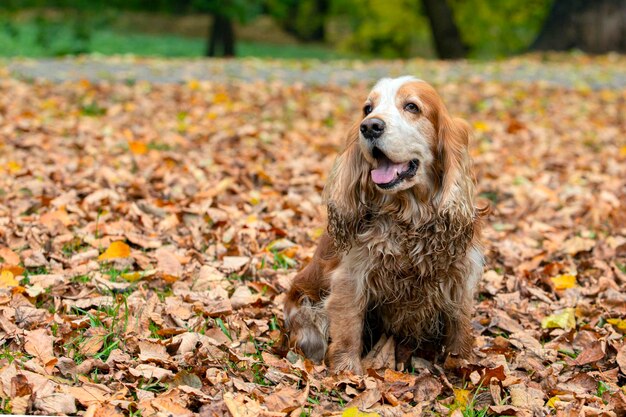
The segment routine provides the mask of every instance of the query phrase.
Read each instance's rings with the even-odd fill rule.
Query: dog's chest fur
[[[350,254],[357,257],[360,265],[367,269],[360,287],[365,293],[369,309],[375,312],[384,332],[419,341],[438,337],[441,327],[440,315],[454,308],[455,299],[460,296],[468,267],[467,252],[473,233],[473,225],[452,221],[453,217],[434,216],[429,220],[418,226],[400,223],[390,215],[380,215],[372,221],[364,223],[356,235]]]

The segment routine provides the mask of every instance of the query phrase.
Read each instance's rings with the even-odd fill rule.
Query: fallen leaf
[[[102,404],[110,398],[112,391],[107,387],[101,384],[96,384],[87,382],[82,384],[81,386],[71,387],[65,388],[65,391],[77,399],[82,405],[87,407],[93,404]]]
[[[172,283],[182,276],[182,266],[176,255],[170,250],[164,247],[161,248],[157,249],[156,254],[157,259],[158,263],[157,269],[164,274],[165,277],[170,279]]]
[[[471,391],[464,389],[454,389],[454,396],[455,402],[458,406],[462,407],[466,407],[469,403],[470,401]]]
[[[154,378],[159,381],[173,378],[174,375],[172,371],[152,365],[146,364],[139,364],[134,368],[130,368],[129,371],[133,376],[148,379]]]
[[[544,405],[544,396],[543,392],[535,388],[525,386],[524,384],[516,384],[510,386],[509,389],[511,397],[511,404],[514,406],[526,409],[532,409],[530,410],[541,409]]]
[[[595,241],[591,239],[584,238],[577,236],[564,241],[560,249],[567,254],[574,256],[581,252],[589,251],[595,247]]]
[[[223,260],[223,269],[234,272],[241,270],[250,260],[250,257],[238,256],[226,256]]]
[[[303,389],[297,389],[290,386],[286,386],[276,390],[276,391],[264,399],[264,403],[270,411],[289,412],[305,404],[309,393],[309,387],[307,386]]]
[[[75,415],[77,410],[74,397],[70,394],[55,392],[56,388],[56,384],[52,383],[50,380],[40,389],[35,391],[35,397],[33,403],[34,408],[48,415]]]
[[[9,248],[7,247],[0,247],[0,257],[2,260],[1,262],[11,265],[17,265],[20,263],[20,259],[19,255]]]
[[[28,332],[25,338],[24,348],[26,352],[34,356],[44,366],[56,357],[55,356],[53,350],[53,339],[46,328],[40,328],[29,332]]]
[[[569,275],[560,275],[550,278],[555,290],[559,291],[575,287],[576,285],[576,277],[573,275]]]
[[[610,318],[606,320],[609,323],[615,326],[618,330],[625,331],[626,331],[626,320],[618,318]]]
[[[130,150],[133,154],[138,155],[143,155],[147,153],[148,149],[147,145],[143,142],[139,141],[129,141],[128,144]]]
[[[604,358],[605,354],[602,348],[602,342],[596,341],[591,344],[591,346],[587,347],[573,360],[568,361],[571,365],[575,365],[580,366],[588,364],[597,362]]]
[[[109,260],[119,258],[125,258],[129,257],[131,252],[129,246],[125,243],[121,241],[116,241],[111,243],[109,247],[98,257],[98,260]]]
[[[558,396],[553,396],[546,402],[546,406],[552,408],[556,408],[556,402],[561,400],[560,399]]]
[[[0,288],[6,288],[15,287],[19,285],[19,282],[15,279],[13,274],[11,271],[4,269],[0,272]]]
[[[568,330],[572,329],[576,327],[575,313],[573,308],[566,308],[560,313],[548,316],[544,318],[541,322],[541,327],[545,329],[550,328],[559,328],[563,329]]]
[[[345,409],[344,410],[341,415],[343,417],[379,417],[381,416],[377,413],[371,412],[364,412],[360,411],[357,407],[349,407]]]

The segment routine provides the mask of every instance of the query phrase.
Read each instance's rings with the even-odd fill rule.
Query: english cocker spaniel
[[[471,354],[473,344],[471,318],[475,288],[483,270],[483,257],[479,236],[482,211],[474,206],[475,190],[468,147],[470,128],[465,121],[451,117],[438,94],[428,83],[406,76],[394,79],[384,78],[377,83],[364,103],[362,120],[349,131],[345,149],[338,157],[325,189],[328,213],[328,226],[309,265],[296,276],[287,295],[284,311],[291,344],[313,360],[320,361],[327,355],[332,370],[362,373],[361,358],[367,338],[376,332],[394,337],[398,346],[411,353],[429,346],[464,356]]]

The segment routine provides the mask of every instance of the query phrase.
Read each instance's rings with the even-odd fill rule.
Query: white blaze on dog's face
[[[379,81],[372,90],[363,106],[364,118],[360,126],[360,145],[366,159],[372,166],[371,179],[380,191],[392,193],[410,188],[416,185],[426,185],[430,180],[431,167],[434,162],[437,143],[436,115],[440,101],[434,89],[426,83],[413,77],[401,77],[393,79],[386,78]]]

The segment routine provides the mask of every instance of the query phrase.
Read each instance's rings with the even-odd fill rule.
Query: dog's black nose
[[[361,123],[360,127],[360,131],[364,137],[371,140],[376,139],[380,137],[384,131],[385,127],[385,123],[383,120],[376,118],[368,118]]]

